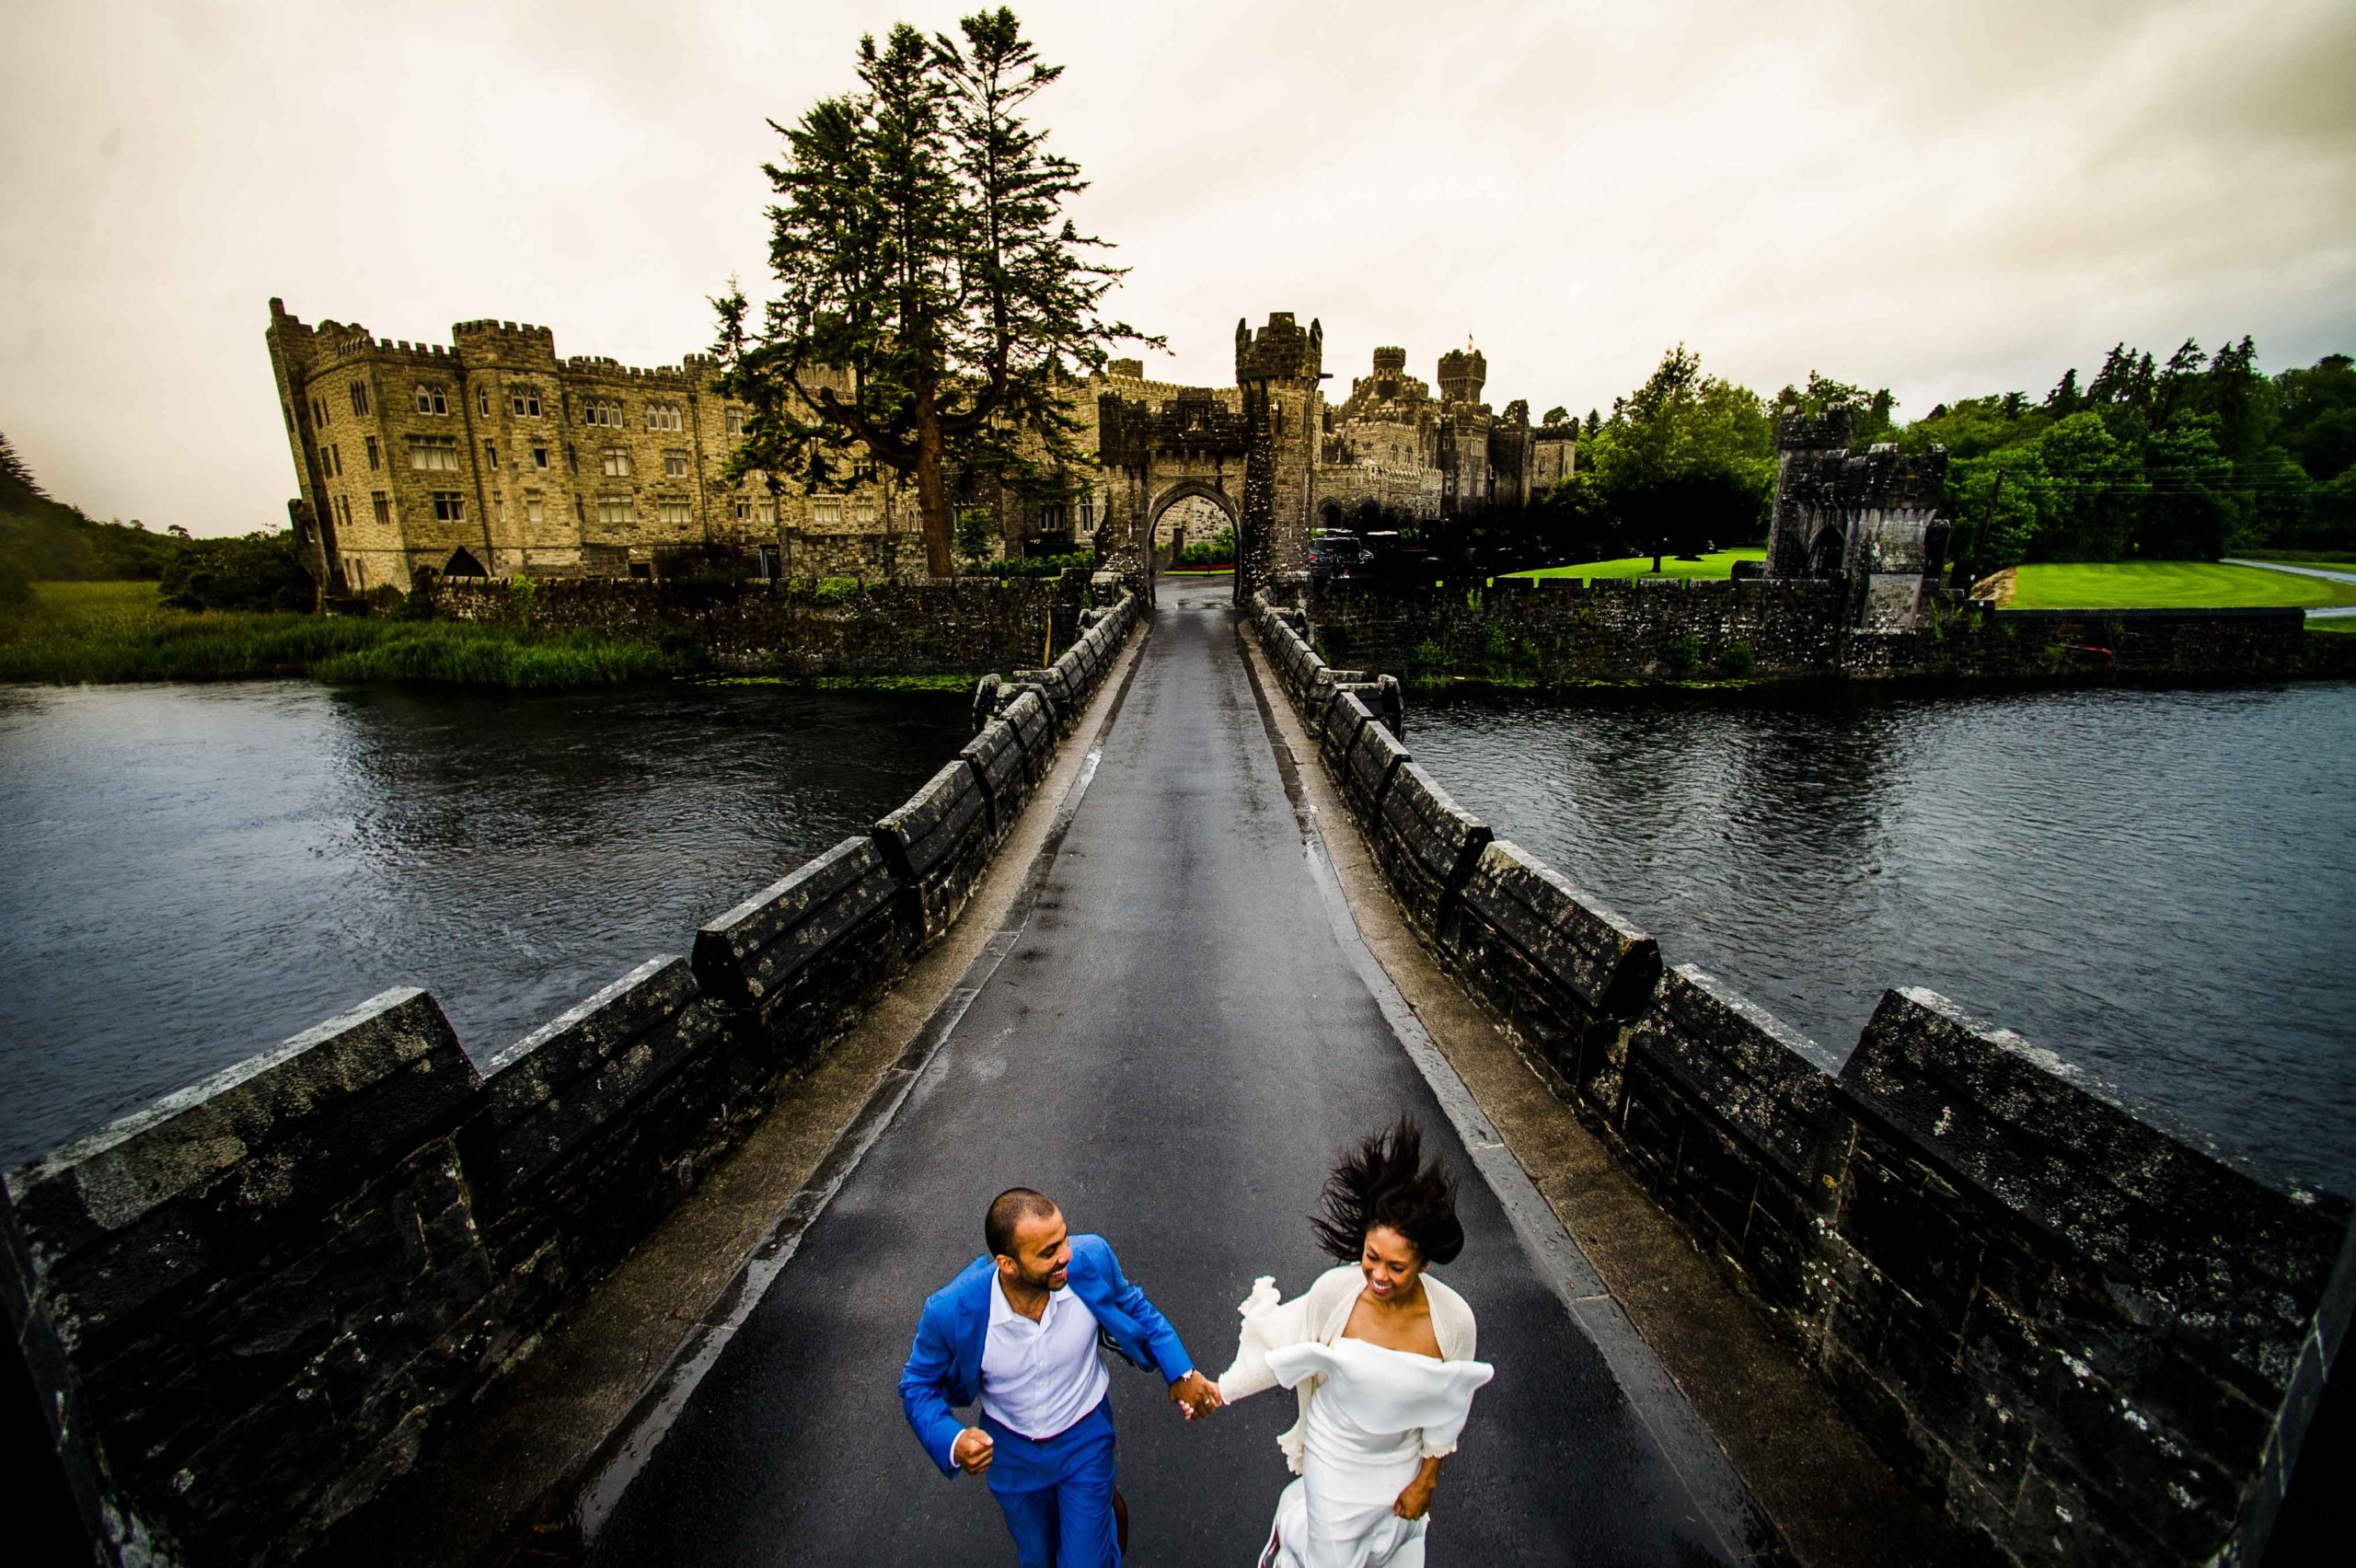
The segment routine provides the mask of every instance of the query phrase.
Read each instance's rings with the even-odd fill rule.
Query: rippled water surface
[[[1410,709],[1410,747],[1457,800],[1657,938],[1669,963],[1696,962],[1828,1047],[1845,1053],[1887,986],[1925,985],[2073,1061],[2178,1126],[2202,1131],[2261,1164],[2356,1190],[2356,686],[2216,692],[2098,692],[1832,707],[1587,706],[1458,697]]]
[[[842,694],[773,687],[649,687],[528,695],[268,685],[0,690],[0,1164],[10,1164],[246,1056],[395,984],[433,990],[479,1061],[657,951],[686,952],[696,926],[898,803],[963,742],[966,699],[954,694]]]

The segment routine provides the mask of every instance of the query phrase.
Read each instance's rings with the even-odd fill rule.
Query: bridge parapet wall
[[[477,1067],[429,993],[398,988],[0,1178],[0,1292],[69,1482],[103,1562],[277,1565],[335,1555],[334,1541],[467,1410],[510,1372],[733,1148],[786,1082],[949,928],[1022,806],[1048,777],[1057,746],[1056,720],[1035,692],[1001,687],[1005,698],[968,745],[901,808],[702,926],[689,959],[657,955]],[[1122,595],[1057,663],[1083,705],[1140,621],[1135,599]]]
[[[1960,1530],[2011,1563],[2259,1562],[2356,1297],[2356,1210],[2346,1198],[2246,1170],[2199,1141],[2168,1130],[2059,1057],[1917,988],[1888,991],[1845,1063],[1690,964],[1664,973],[1655,941],[1527,852],[1487,833],[1403,756],[1372,805],[1353,778],[1358,736],[1377,726],[1357,696],[1332,699],[1318,750],[1414,928],[1546,1078],[1705,1251],[1892,1461],[1937,1497]],[[1290,702],[1312,714],[1286,669],[1307,650],[1264,593],[1248,617]]]

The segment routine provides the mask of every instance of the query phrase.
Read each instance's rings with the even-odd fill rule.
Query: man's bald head
[[[985,1228],[987,1249],[992,1257],[1015,1257],[1017,1227],[1025,1219],[1044,1219],[1058,1213],[1057,1205],[1041,1193],[1018,1186],[1001,1193],[989,1205],[986,1215]]]

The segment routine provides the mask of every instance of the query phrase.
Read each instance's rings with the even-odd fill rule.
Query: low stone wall
[[[1251,613],[1254,631],[1415,929],[1817,1374],[1895,1464],[1921,1481],[1994,1560],[2021,1564],[2258,1562],[2356,1297],[2356,1212],[2346,1198],[2259,1179],[2154,1124],[2061,1059],[1918,988],[1889,991],[1844,1063],[1690,965],[1666,971],[1653,939],[1456,805],[1395,743],[1364,744],[1380,726],[1263,594]]]
[[[477,1069],[430,994],[394,991],[7,1174],[0,1186],[0,1292],[85,1522],[106,1562],[202,1565],[293,1562],[416,1459],[439,1429],[499,1379],[737,1143],[782,1083],[951,927],[1013,818],[1054,763],[1058,724],[1040,697],[1008,687],[979,719],[976,738],[900,809],[702,927],[689,957],[653,958]],[[1057,663],[1067,721],[1092,694],[1140,618],[1137,600],[1123,596]]]
[[[1499,579],[1486,582],[1413,589],[1347,582],[1316,584],[1305,596],[1315,645],[1334,661],[1397,674],[1468,675],[1550,686],[1661,679],[1828,678],[1898,683],[2032,684],[2119,681],[2164,683],[2356,675],[2356,651],[2348,637],[2307,632],[2298,609],[1999,611],[1969,602],[1931,605],[1920,628],[1894,633],[1845,628],[1842,584],[1805,580]]]
[[[437,580],[427,589],[439,614],[454,620],[549,633],[580,632],[653,642],[685,638],[725,673],[791,675],[972,674],[1031,663],[1070,639],[1087,592],[1087,574],[1074,571],[1054,578],[977,578],[920,582],[710,582],[693,579]]]

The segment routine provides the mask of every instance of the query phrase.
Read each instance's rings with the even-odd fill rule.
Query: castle
[[[457,323],[447,346],[377,339],[357,324],[304,324],[273,297],[266,337],[301,493],[290,508],[316,572],[332,592],[408,591],[418,574],[650,577],[720,551],[754,577],[921,574],[925,559],[913,487],[884,464],[856,461],[845,490],[812,495],[722,478],[747,410],[719,394],[708,356],[646,370],[598,357],[559,358],[549,329],[496,319]],[[1496,415],[1482,401],[1486,359],[1470,349],[1440,356],[1438,396],[1406,372],[1404,351],[1385,346],[1338,406],[1324,401],[1322,324],[1275,312],[1257,331],[1237,323],[1235,386],[1196,387],[1147,380],[1140,360],[1117,360],[1072,388],[1072,409],[1098,455],[1098,474],[1070,501],[1003,507],[993,553],[1101,544],[1110,565],[1138,574],[1174,559],[1187,535],[1236,527],[1253,575],[1301,569],[1313,530],[1344,526],[1368,503],[1426,519],[1528,501],[1574,470],[1576,425],[1532,429],[1521,401]]]

